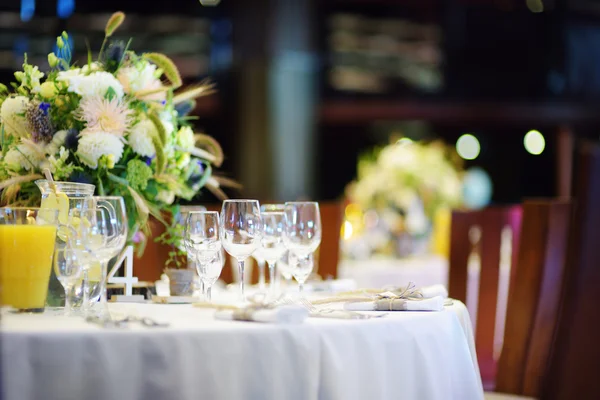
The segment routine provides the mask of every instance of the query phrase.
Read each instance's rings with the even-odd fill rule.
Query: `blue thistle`
[[[39,104],[40,111],[41,109],[44,115],[48,115],[48,110],[49,110],[51,106],[50,103],[44,102],[43,102]]]
[[[187,181],[187,184],[192,187],[196,185],[200,182],[204,175],[205,169],[204,165],[201,160],[196,160],[196,165],[193,167],[195,170],[190,176]]]
[[[67,150],[74,150],[77,148],[79,139],[79,131],[76,129],[72,128],[67,131],[67,134],[65,138],[65,143],[64,145]]]
[[[143,161],[145,162],[147,166],[150,166],[154,157],[143,157]]]
[[[69,181],[77,183],[92,184],[93,182],[93,178],[88,174],[84,172],[80,171],[75,171],[69,176]]]
[[[196,105],[195,101],[191,100],[188,101],[180,103],[175,106],[175,110],[180,118],[187,115],[194,109]]]
[[[34,142],[50,142],[54,132],[48,110],[51,106],[47,103],[40,103],[36,101],[32,101],[27,108],[25,114],[27,122],[31,131]]]
[[[102,61],[105,67],[108,72],[115,72],[118,68],[123,58],[126,47],[126,43],[120,40],[116,40],[111,42],[104,53],[103,51]]]

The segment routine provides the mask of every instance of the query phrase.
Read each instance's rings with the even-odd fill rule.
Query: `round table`
[[[360,320],[309,318],[303,324],[287,325],[215,320],[213,310],[184,305],[138,304],[110,304],[111,312],[142,317],[149,316],[157,321],[170,322],[169,328],[149,328],[135,323],[125,329],[107,329],[79,318],[53,315],[49,312],[37,315],[2,313],[2,383],[5,400],[136,399],[152,400],[223,399],[297,400],[337,399],[341,400],[388,399],[483,399],[483,392],[477,364],[468,312],[463,304],[456,301],[441,312],[393,312],[383,318]]]

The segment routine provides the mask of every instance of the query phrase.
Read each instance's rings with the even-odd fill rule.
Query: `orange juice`
[[[56,226],[48,225],[0,225],[0,304],[8,305],[21,310],[43,310],[45,305],[53,257],[56,235]]]

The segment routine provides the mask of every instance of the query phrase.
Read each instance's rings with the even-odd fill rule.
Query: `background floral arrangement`
[[[26,54],[22,71],[15,72],[16,82],[12,82],[12,94],[7,86],[0,84],[0,204],[38,205],[41,195],[33,181],[43,178],[41,172],[48,167],[56,180],[96,184],[96,194],[123,196],[126,202],[132,236],[140,237],[139,232],[149,233],[148,217],[152,215],[170,228],[171,237],[175,236],[177,227],[168,216],[177,214],[176,198],[191,200],[204,185],[219,197],[225,197],[220,185],[235,185],[226,178],[213,176],[212,167],[222,165],[223,154],[219,144],[211,137],[193,131],[188,115],[195,106],[194,98],[212,93],[212,85],[203,83],[175,92],[183,85],[178,69],[167,56],[157,53],[137,54],[129,48],[130,43],[110,39],[114,32],[126,18],[122,12],[117,12],[107,21],[105,38],[97,60],[93,61],[89,49],[87,64],[80,67],[72,64],[72,54],[66,32],[57,38],[57,52],[48,54],[49,71],[43,74],[38,66],[28,64]]]
[[[445,210],[462,205],[462,167],[460,161],[452,149],[440,142],[423,143],[402,139],[383,148],[361,157],[358,163],[357,179],[347,187],[347,197],[352,204],[347,213],[347,221],[352,225],[356,241],[362,241],[361,246],[350,245],[364,256],[373,253],[394,253],[401,256],[413,253],[415,240],[420,240],[425,244],[432,232],[432,224],[440,210]],[[407,247],[397,242],[399,238],[408,239]]]

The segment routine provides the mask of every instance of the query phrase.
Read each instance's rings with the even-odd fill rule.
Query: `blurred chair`
[[[508,303],[503,345],[498,365],[495,392],[538,397],[549,359],[554,332],[557,324],[561,289],[564,277],[571,207],[569,200],[537,200],[524,202],[523,206],[522,225],[518,255],[515,271],[515,278],[511,285]]]
[[[476,349],[484,388],[493,389],[496,370],[496,364],[502,344],[502,338],[504,330],[504,320],[509,288],[514,278],[514,267],[518,250],[521,219],[521,206],[509,206],[507,207],[491,207],[476,211],[453,211],[451,225],[449,275],[449,296],[467,304],[474,325]]]
[[[322,226],[322,240],[319,248],[315,267],[315,271],[324,279],[332,278],[333,279],[337,278],[339,258],[340,258],[340,237],[343,215],[343,201],[329,201],[327,202],[319,202]]]
[[[558,324],[553,341],[553,347],[540,398],[546,400],[600,399],[600,325],[598,321],[600,298],[600,145],[585,144],[580,150],[576,162],[574,215],[572,220],[566,262],[565,278],[562,290],[555,295],[560,297],[560,314],[558,318]]]

